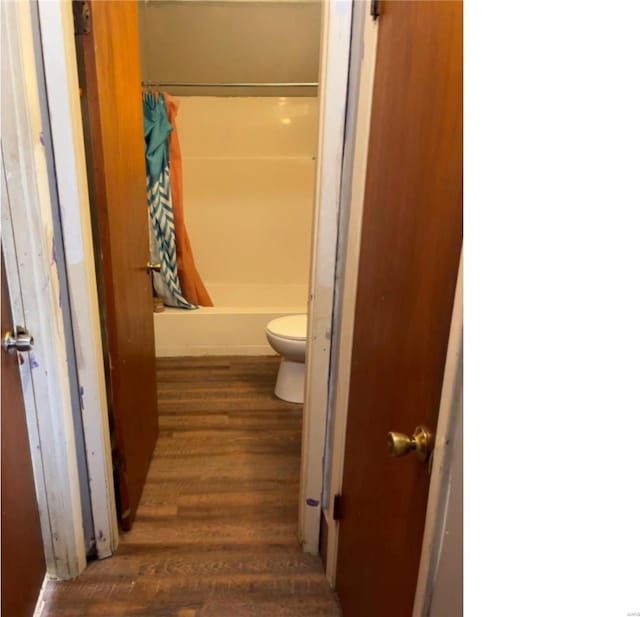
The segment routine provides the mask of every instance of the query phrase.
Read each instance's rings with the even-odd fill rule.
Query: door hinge
[[[74,32],[75,35],[85,35],[91,33],[91,13],[90,4],[88,1],[74,0],[72,6],[73,6]]]
[[[370,7],[370,14],[372,17],[374,21],[380,16],[380,0],[371,0]]]
[[[342,507],[342,496],[339,494],[335,494],[333,500],[332,516],[333,520],[341,520],[343,516]]]

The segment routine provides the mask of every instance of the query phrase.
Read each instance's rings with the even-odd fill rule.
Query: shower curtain
[[[155,292],[167,306],[195,309],[199,303],[212,305],[205,288],[203,294],[191,294],[188,299],[183,291],[178,270],[178,257],[180,252],[184,260],[185,247],[180,247],[180,239],[185,244],[190,259],[189,263],[193,265],[192,272],[204,290],[204,286],[195,268],[180,207],[179,226],[184,238],[178,238],[172,196],[172,183],[170,163],[170,137],[174,129],[169,120],[164,94],[146,92],[143,97],[145,152],[147,177],[147,197],[150,224],[149,228],[151,255],[152,261],[161,265],[161,272],[153,272],[153,281]],[[181,189],[181,177],[178,183]]]
[[[205,286],[196,268],[192,251],[184,220],[184,213],[182,183],[182,161],[176,121],[179,105],[177,100],[165,93],[164,95],[168,114],[168,119],[173,128],[170,134],[169,158],[172,202],[173,206],[177,256],[177,268],[183,296],[192,303],[202,306],[214,306]]]

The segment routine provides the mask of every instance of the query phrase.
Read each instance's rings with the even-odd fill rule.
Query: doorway
[[[104,311],[111,311],[113,327],[108,328],[112,380],[114,375],[113,365],[118,365],[118,360],[114,356],[113,349],[130,350],[125,341],[135,338],[138,342],[146,337],[141,336],[143,331],[149,332],[147,325],[142,329],[138,326],[128,334],[121,324],[127,324],[128,317],[117,297],[116,288],[122,297],[129,295],[120,291],[127,277],[118,272],[118,267],[131,272],[131,288],[136,295],[144,294],[131,310],[139,310],[148,316],[149,295],[144,289],[148,284],[144,264],[145,260],[141,251],[130,263],[118,262],[123,236],[120,230],[125,229],[124,243],[127,248],[134,243],[140,244],[143,235],[127,217],[133,202],[138,205],[140,198],[140,190],[133,198],[126,191],[133,177],[139,174],[139,166],[133,174],[132,170],[138,163],[125,163],[121,156],[114,156],[109,160],[117,160],[119,167],[112,165],[108,172],[109,163],[89,165],[89,172],[101,177],[103,184],[101,192],[104,197],[117,203],[123,211],[110,221],[106,217],[106,224],[100,225],[100,242],[103,247],[102,265],[107,269],[112,268],[111,272],[104,276],[106,288],[110,286],[112,291],[105,294]],[[300,497],[302,515],[299,536],[308,552],[318,552],[319,507],[321,484],[318,480],[322,476],[321,452],[317,450],[318,436],[323,434],[326,409],[326,384],[328,377],[328,360],[330,349],[326,344],[314,346],[309,344],[308,357],[315,362],[313,371],[307,363],[309,373],[313,373],[313,380],[307,380],[307,402],[304,409],[303,454],[303,486]],[[323,175],[334,174],[330,182],[316,183],[315,202],[319,202],[318,194],[324,198],[320,212],[314,213],[313,266],[311,300],[309,304],[309,332],[323,331],[330,327],[333,281],[328,286],[325,279],[328,275],[333,280],[334,257],[327,259],[326,256],[335,253],[335,239],[337,231],[331,221],[331,211],[338,211],[338,193],[334,190],[339,182],[339,171],[327,164],[327,169],[318,173],[320,179]],[[343,33],[348,32],[350,13],[344,11],[346,4],[338,11],[332,6],[325,5],[323,49],[323,56],[328,56],[328,48],[334,48],[337,40],[340,44],[341,56],[334,51],[332,62],[323,62],[323,81],[326,85],[326,96],[338,100],[345,95],[347,74],[346,70],[349,47]],[[123,90],[122,80],[112,83],[108,81],[113,75],[113,68],[119,61],[122,68],[115,72],[120,76],[131,70],[131,55],[113,53],[115,42],[109,38],[110,44],[102,47],[111,50],[113,56],[101,59],[102,68],[98,67],[94,76],[103,87],[93,88],[94,92],[117,92],[115,99],[133,101],[135,88],[140,92],[145,84],[141,74],[137,79],[130,79],[131,93]],[[323,137],[319,149],[335,151],[336,147],[342,147],[342,125],[344,121],[344,108],[325,102],[324,111],[320,109],[320,117],[324,112],[323,125]],[[90,138],[90,146],[96,146],[101,138],[115,152],[131,152],[128,141],[132,135],[115,139],[113,129],[120,126],[112,109],[106,109],[98,114],[98,121],[103,123],[98,139]],[[116,420],[115,433],[117,445],[115,456],[117,474],[126,481],[132,470],[121,463],[127,459],[125,442],[136,443],[131,437],[126,437],[127,431],[141,429],[129,426],[118,437],[118,424]],[[95,21],[93,36],[99,34],[108,39],[114,24],[118,24],[121,38],[126,31],[130,41],[137,37],[136,29],[117,21],[117,17],[107,15],[100,23]],[[157,421],[153,421],[153,414],[147,414],[148,422],[144,427],[145,440],[149,434],[152,438],[147,440],[146,453],[140,459],[139,471],[135,474],[136,479],[144,478],[153,450],[153,435],[157,428]],[[114,408],[125,408],[128,404],[132,409],[142,407],[132,405],[131,398],[125,395],[127,388],[134,388],[136,397],[140,397],[140,389],[134,384],[142,382],[135,375],[129,384],[113,384]],[[126,371],[126,366],[135,366],[139,372],[145,362],[147,367],[144,371],[148,375],[149,360],[154,355],[143,351],[120,363],[121,369],[114,373],[125,381],[131,377],[130,371]],[[308,109],[303,114],[295,119],[294,114],[282,115],[282,110],[274,115],[281,128],[285,127],[291,143],[295,146],[297,134],[290,132],[297,122],[304,125],[309,116]],[[157,315],[156,321],[170,316],[168,323],[177,318],[181,320],[191,311],[169,310]],[[314,157],[305,155],[292,162],[301,167],[308,180],[309,172]],[[130,495],[120,495],[121,504],[127,502],[134,508],[142,489],[142,483],[136,480],[134,488],[138,495],[132,500]],[[109,12],[108,3],[98,3],[93,7],[94,15],[98,11]],[[77,38],[79,49],[88,40],[81,31]],[[278,108],[286,107],[286,97],[277,97]],[[216,317],[233,318],[222,307]],[[121,172],[128,180],[116,182],[112,180]],[[122,422],[127,422],[136,415],[132,412],[124,415]],[[202,317],[206,315],[206,310],[199,309],[191,313]],[[137,112],[131,105],[127,114],[133,118]],[[299,295],[300,284],[289,285],[297,289],[288,289]],[[315,83],[305,83],[302,89],[315,88]],[[91,88],[86,88],[86,99],[91,99]],[[85,53],[85,60],[99,62]],[[93,156],[94,163],[101,160],[94,151]],[[264,323],[258,330],[264,339]],[[146,408],[153,409],[153,402],[150,398]],[[287,164],[292,163],[291,157],[282,157]],[[132,507],[120,509],[130,515]],[[197,334],[198,338],[202,331],[209,331],[210,327],[204,327]],[[143,349],[149,350],[149,336],[147,340]],[[216,351],[228,353],[228,349],[221,347]],[[245,347],[250,351],[256,349],[249,344]],[[305,101],[303,107],[314,107]],[[150,383],[150,378],[144,378],[143,383]],[[119,3],[115,6],[123,7],[128,3]],[[287,310],[300,307],[288,305]],[[314,289],[321,289],[321,293],[314,293]],[[327,27],[333,23],[333,31]],[[308,188],[296,194],[304,194]],[[228,99],[237,97],[214,97]],[[315,3],[301,3],[309,6]],[[264,313],[260,319],[266,319]],[[319,260],[316,255],[323,255]],[[193,89],[200,86],[189,86]],[[322,162],[322,154],[318,157]],[[125,194],[121,193],[124,186]],[[223,323],[222,331],[226,330]],[[294,87],[288,84],[286,88]]]
[[[207,389],[210,383],[215,383],[215,378],[223,376],[228,378],[229,374],[236,375],[229,380],[234,388],[238,386],[238,376],[250,377],[255,380],[250,382],[259,390],[264,390],[265,383],[260,374],[260,366],[265,363],[261,362],[259,366],[252,364],[249,357],[244,364],[248,363],[248,369],[243,372],[239,369],[238,365],[243,366],[242,360],[227,361],[223,358],[221,366],[216,366],[214,360],[214,365],[201,367],[199,371],[197,366],[192,364],[188,365],[182,370],[174,364],[172,360],[160,361],[159,374],[162,378],[159,382],[160,395],[160,406],[164,405],[162,395],[167,393],[162,390],[171,390],[171,386],[167,386],[173,381],[173,391],[181,392],[189,387],[193,386],[195,381],[197,392],[196,398],[204,400],[205,396],[203,391]],[[202,504],[202,495],[200,495],[200,501],[199,505],[194,503],[195,509],[188,508],[185,510],[184,500],[194,499],[198,502],[198,497],[192,492],[187,496],[182,492],[172,504],[166,501],[166,495],[158,497],[151,494],[150,498],[151,504],[146,498],[144,493],[140,502],[139,511],[139,520],[140,526],[137,527],[134,525],[132,530],[123,543],[121,548],[121,552],[131,549],[130,541],[136,544],[136,537],[141,534],[148,533],[148,527],[142,525],[147,523],[149,518],[154,519],[171,516],[170,511],[174,509],[176,514],[181,514],[202,521],[202,517],[206,515],[206,504]],[[202,415],[200,414],[195,423],[187,426],[184,425],[184,414],[178,414],[179,418],[174,417],[160,423],[159,430],[159,435],[160,441],[164,440],[168,442],[178,443],[178,449],[181,453],[180,445],[181,437],[185,437],[185,433],[192,436],[196,434],[198,445],[194,446],[196,452],[198,448],[207,448],[210,455],[212,444],[224,443],[225,439],[215,439],[215,435],[209,429],[216,428],[209,425],[207,427],[207,421],[211,422],[215,425],[216,421],[220,421],[221,418],[211,418],[202,424]],[[278,503],[270,508],[277,513],[284,509],[294,516],[292,518],[283,517],[286,523],[285,528],[288,529],[286,537],[290,539],[293,546],[297,546],[297,540],[295,530],[296,515],[298,510],[297,505],[297,498],[294,484],[294,490],[288,494],[294,496],[294,504],[289,503],[280,496],[272,497],[267,496],[267,499],[275,499]],[[292,445],[299,450],[300,445],[301,427],[300,411],[298,408],[296,413],[298,424],[297,429],[285,428],[279,432],[285,435],[275,435],[283,439],[273,439],[274,443],[283,445],[285,455],[289,452]],[[322,581],[322,593],[326,595],[328,592],[328,586],[320,569],[318,560],[311,557],[302,556],[300,562],[294,566],[299,567],[316,581]],[[261,441],[265,438],[264,434],[255,434],[252,430],[252,426],[245,422],[246,426],[242,425],[243,431],[243,435],[246,430],[247,438],[237,437],[229,441],[233,449],[237,449],[238,443],[247,442],[252,446],[256,452],[260,453],[261,447]],[[299,472],[300,465],[293,459],[286,467],[287,477],[283,473],[277,474],[281,477],[275,479],[281,483],[283,475],[285,477],[287,484],[291,484],[291,474],[297,479]],[[268,508],[270,504],[252,503],[261,499],[258,491],[258,498],[252,497],[245,497],[250,503],[244,504],[249,507],[244,509],[252,512],[261,509]],[[99,572],[98,577],[100,578],[109,571],[109,567],[116,567],[115,564],[100,563],[91,565],[91,572]],[[277,418],[277,411],[266,409],[267,413],[261,424],[275,423],[274,416]],[[116,226],[107,226],[111,243],[115,235]],[[234,513],[225,510],[224,512],[220,512],[220,517],[234,519]],[[113,51],[113,45],[111,49],[113,54],[111,67],[122,60]],[[271,394],[266,400],[260,399],[263,408],[257,411],[265,412],[264,405],[268,406],[268,401],[273,401]],[[275,539],[271,541],[277,544],[284,538],[279,531]],[[230,396],[229,392],[222,392],[222,399],[227,403]],[[166,480],[164,472],[160,472],[159,483],[162,485]],[[178,382],[183,386],[175,388],[175,376],[180,375]],[[271,383],[274,378],[273,371],[266,371]],[[202,525],[200,522],[200,535],[206,537],[207,533],[202,529]],[[178,537],[184,536],[184,529],[176,531]],[[240,457],[246,463],[247,458],[249,458],[250,452]],[[111,187],[106,183],[106,191],[107,193],[117,187]],[[266,358],[267,369],[270,369],[269,362],[273,358]],[[172,457],[172,464],[175,470],[176,457]],[[184,412],[184,400],[180,405],[180,411]],[[207,378],[198,380],[198,374],[201,378],[204,372]],[[292,433],[298,436],[293,440],[289,439]],[[228,419],[225,412],[222,417],[223,422]],[[284,578],[282,583],[290,587],[291,583],[286,582]],[[125,165],[126,169],[122,171],[129,173],[130,167]],[[154,474],[153,463],[149,474]],[[203,463],[197,467],[200,469],[204,466],[204,461],[200,461]],[[153,503],[153,501],[159,499],[162,503]],[[191,460],[192,465],[190,469],[193,473],[193,460]],[[249,409],[248,412],[255,412],[255,409]],[[189,488],[194,489],[194,485],[192,483]],[[242,538],[244,534],[240,533],[238,537]],[[276,524],[276,529],[283,526]],[[61,586],[60,589],[64,590],[66,586]],[[154,480],[158,480],[158,476],[154,476]],[[125,467],[124,472],[130,472]],[[278,431],[277,425],[273,430]],[[270,415],[268,411],[275,411]],[[187,514],[187,510],[190,510],[191,514]],[[114,249],[112,244],[109,249]],[[184,608],[189,611],[189,606]],[[327,597],[331,599],[331,593]],[[101,136],[105,137],[104,131]],[[216,388],[214,385],[213,389],[215,392]],[[109,175],[105,171],[105,176]],[[191,453],[195,453],[192,448]],[[273,478],[268,479],[273,482]],[[164,598],[159,598],[160,602]],[[140,269],[139,264],[136,268]],[[246,393],[240,397],[246,396]],[[184,550],[184,548],[175,550]],[[262,452],[264,458],[265,453]],[[207,435],[203,433],[210,433]],[[294,524],[291,525],[292,520]],[[127,203],[125,198],[124,202]]]

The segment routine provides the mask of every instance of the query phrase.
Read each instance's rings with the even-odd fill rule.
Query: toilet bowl
[[[281,356],[281,360],[275,387],[275,395],[282,400],[295,403],[304,403],[305,358],[307,331],[307,314],[301,314],[276,318],[268,323],[265,331],[267,339],[272,348]]]

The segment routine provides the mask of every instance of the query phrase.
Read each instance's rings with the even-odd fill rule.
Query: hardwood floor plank
[[[90,563],[84,574],[72,581],[46,583],[43,617],[289,617],[340,617],[337,601],[326,580],[318,557],[303,554],[297,542],[297,512],[302,414],[300,406],[278,400],[273,394],[279,359],[275,357],[158,358],[157,370],[160,424],[159,438],[133,529],[121,536],[121,546],[113,558]]]

